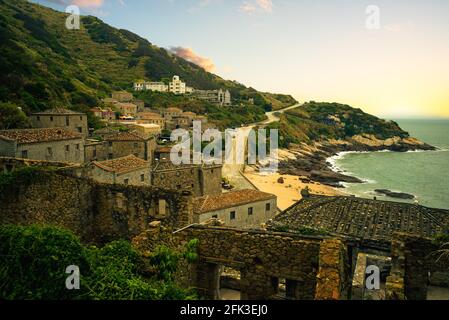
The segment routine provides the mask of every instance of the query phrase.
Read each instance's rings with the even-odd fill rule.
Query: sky
[[[433,117],[449,117],[449,1],[445,0],[205,0],[33,0],[63,11],[68,4],[79,5],[82,14],[93,14],[114,27],[127,29],[144,37],[154,44],[168,49],[229,80],[235,80],[262,91],[291,94],[300,102],[313,100],[345,103],[375,115],[390,118]]]

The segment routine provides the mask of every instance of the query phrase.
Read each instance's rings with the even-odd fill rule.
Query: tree
[[[24,128],[29,127],[29,120],[25,114],[16,104],[7,102],[0,102],[0,129],[13,129]]]

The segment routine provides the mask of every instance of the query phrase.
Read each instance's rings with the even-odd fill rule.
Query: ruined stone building
[[[61,128],[43,128],[41,129],[24,129],[0,131],[0,156],[27,159],[81,163],[85,162],[84,153],[84,140],[81,134]]]
[[[120,239],[127,239],[142,253],[154,252],[157,247],[163,245],[180,252],[190,240],[198,240],[198,262],[184,265],[174,275],[175,281],[183,287],[195,289],[204,299],[221,299],[221,289],[230,283],[223,280],[223,268],[233,269],[239,276],[232,285],[245,300],[291,299],[296,300],[338,300],[371,298],[425,300],[434,285],[449,286],[448,266],[434,254],[440,248],[431,238],[447,227],[447,211],[402,204],[345,197],[310,197],[272,220],[281,224],[267,230],[253,230],[225,227],[216,220],[202,225],[195,224],[195,196],[187,190],[117,184],[105,184],[78,176],[77,168],[69,164],[65,167],[59,163],[6,158],[0,158],[0,168],[9,172],[26,166],[59,167],[57,171],[37,171],[32,179],[21,178],[8,185],[0,185],[0,225],[9,224],[27,225],[38,224],[52,225],[71,230],[85,243],[99,245]],[[381,268],[383,281],[379,292],[366,293],[366,265],[375,264]],[[306,235],[300,231],[305,227],[329,230],[327,234]],[[275,231],[278,226],[284,226],[287,232]],[[396,233],[399,229],[417,234]],[[388,249],[384,246],[387,239],[389,243]],[[377,249],[371,252],[363,251]]]
[[[270,225],[271,228],[286,229],[293,231],[308,228],[323,231],[349,239],[358,241],[365,246],[383,250],[389,250],[392,236],[395,232],[404,232],[426,237],[431,237],[444,232],[449,223],[449,210],[434,209],[412,204],[375,200],[343,196],[339,197],[313,196],[305,198],[276,217]]]
[[[83,113],[76,112],[71,110],[60,108],[55,109],[47,110],[46,111],[32,114],[30,118],[33,128],[57,128],[55,127],[63,128],[79,133],[84,137],[87,137],[89,133],[88,128],[87,115]]]
[[[269,220],[275,217],[277,210],[277,197],[274,195],[255,190],[240,190],[221,194],[203,196],[195,199],[194,204],[195,218],[195,222],[202,223],[212,219],[218,219],[224,222],[224,226],[244,228],[259,228]]]
[[[97,182],[111,184],[118,184],[140,186],[151,186],[150,163],[134,156],[134,154],[126,157],[103,161],[96,161],[90,164],[88,176]]]
[[[222,169],[222,165],[175,165],[170,161],[160,161],[155,163],[151,171],[152,179],[152,184],[161,188],[172,190],[182,190],[191,192],[196,196],[221,194]]]
[[[107,159],[113,159],[123,157],[130,155],[134,155],[139,158],[143,159],[151,163],[153,161],[153,157],[154,151],[156,147],[156,141],[154,136],[145,136],[140,134],[136,132],[119,132],[115,133],[109,134],[104,137],[104,142],[106,150]]]

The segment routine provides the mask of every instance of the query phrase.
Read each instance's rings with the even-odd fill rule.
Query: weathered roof
[[[61,128],[41,128],[39,129],[28,129],[6,130],[0,131],[0,138],[16,141],[20,144],[26,144],[44,142],[66,140],[76,139],[80,139],[83,137],[78,133]]]
[[[175,107],[169,107],[171,108],[168,108],[164,111],[166,112],[177,113],[181,113],[184,112],[180,109]]]
[[[222,194],[216,195],[210,195],[194,199],[194,209],[196,213],[201,214],[244,205],[257,202],[262,201],[270,200],[277,197],[275,195],[263,192],[256,190],[240,190]]]
[[[138,117],[143,118],[161,118],[162,120],[162,116],[160,114],[152,112],[141,112],[137,114]]]
[[[117,173],[125,173],[150,166],[148,162],[133,155],[106,161],[97,162],[93,162],[94,165],[106,171]]]
[[[49,109],[42,112],[35,113],[32,115],[86,115],[83,113],[77,112],[72,110],[61,108],[56,108],[52,109]]]
[[[112,133],[108,135],[103,138],[107,141],[145,141],[149,139],[147,138],[146,138],[134,131],[130,132],[118,132]]]
[[[294,232],[303,228],[309,228],[326,231],[330,233],[346,237],[376,246],[385,247],[390,243],[393,233],[398,232],[410,233],[424,237],[432,237],[444,231],[449,225],[449,210],[434,209],[412,204],[347,197],[329,197],[313,195],[300,201],[279,215],[270,224],[270,228],[287,227],[290,231]]]

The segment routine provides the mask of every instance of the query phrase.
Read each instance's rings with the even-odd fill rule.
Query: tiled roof
[[[42,112],[35,113],[32,115],[84,115],[86,114],[62,108],[54,108],[56,109],[52,109],[46,110]]]
[[[80,139],[82,136],[78,133],[71,131],[66,130],[62,128],[42,128],[40,129],[28,129],[8,130],[0,131],[0,138],[3,138],[7,140],[14,140],[20,144],[24,144],[44,142],[66,140],[76,139]]]
[[[186,116],[196,116],[197,114],[193,112],[184,112],[183,115]]]
[[[105,161],[97,162],[93,162],[94,165],[102,169],[110,172],[119,173],[124,173],[128,172],[147,167],[150,166],[148,162],[133,155],[129,156]]]
[[[151,112],[140,112],[142,113],[138,113],[137,116],[141,118],[161,118],[162,120],[162,116],[160,114]]]
[[[315,195],[308,198],[305,198],[276,217],[270,225],[273,229],[285,227],[294,232],[303,228],[311,228],[317,230],[323,230],[333,234],[360,240],[367,244],[379,247],[386,247],[391,240],[393,233],[398,232],[412,233],[424,237],[433,237],[447,229],[449,225],[449,210],[434,209],[412,204],[348,197],[328,197]]]
[[[176,113],[182,113],[183,111],[181,109],[173,107],[169,107],[171,108],[167,108],[165,111],[167,112]]]
[[[255,190],[240,190],[222,194],[216,195],[211,195],[198,198],[194,199],[194,209],[196,213],[201,214],[215,211],[230,208],[244,205],[256,202],[270,200],[277,197],[275,195]]]
[[[133,131],[134,132],[120,132],[112,133],[106,136],[105,139],[107,141],[144,141],[149,140],[138,133]]]
[[[199,165],[189,164],[174,165],[171,161],[161,161],[157,163],[153,169],[154,172],[163,171],[172,171],[190,169],[197,168],[201,167]]]

